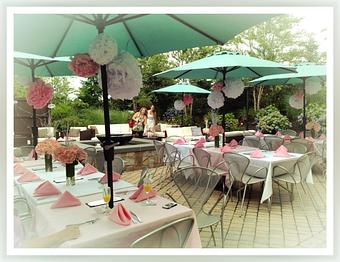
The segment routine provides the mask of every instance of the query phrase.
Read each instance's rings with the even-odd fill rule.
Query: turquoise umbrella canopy
[[[208,94],[211,92],[209,91],[204,89],[190,84],[185,84],[181,83],[183,84],[177,84],[170,86],[169,86],[152,91],[152,92],[159,93],[191,93],[204,94]]]

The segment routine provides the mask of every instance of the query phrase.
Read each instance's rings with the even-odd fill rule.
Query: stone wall
[[[124,170],[127,171],[141,170],[144,166],[151,168],[159,166],[158,159],[155,150],[150,150],[148,151],[131,152],[123,153],[117,153],[116,152],[115,157],[119,157],[124,160],[125,166]]]

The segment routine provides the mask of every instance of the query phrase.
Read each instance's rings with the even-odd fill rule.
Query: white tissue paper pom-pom
[[[298,109],[302,109],[303,107],[303,99],[300,98],[293,95],[291,97],[290,95],[289,101],[289,105],[293,108]]]
[[[96,62],[97,64],[104,65],[109,63],[117,56],[118,52],[118,47],[116,42],[107,35],[103,33],[102,33],[97,36],[97,37],[91,44],[89,48],[89,54],[92,60]]]
[[[224,98],[222,92],[218,91],[213,91],[208,95],[207,102],[208,104],[211,108],[216,109],[222,107],[224,104]]]
[[[243,93],[244,89],[244,85],[241,79],[229,79],[225,80],[225,85],[222,90],[224,93],[226,97],[230,98],[234,98],[234,99],[238,97]]]
[[[183,101],[181,100],[176,100],[174,103],[174,108],[179,111],[182,111],[185,107],[185,105]]]
[[[310,95],[312,95],[318,93],[321,89],[321,82],[317,80],[313,79],[307,79],[306,82],[306,93]]]

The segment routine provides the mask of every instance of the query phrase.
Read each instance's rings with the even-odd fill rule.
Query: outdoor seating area
[[[13,148],[9,148],[13,167],[9,174],[14,225],[9,231],[13,233],[14,242],[8,244],[19,252],[28,248],[81,248],[132,249],[146,248],[219,249],[228,250],[245,248],[322,249],[327,248],[327,182],[330,177],[327,145],[331,144],[327,122],[327,52],[320,50],[311,33],[309,40],[293,33],[304,17],[268,14],[149,14],[79,13],[69,14],[16,14],[14,20],[14,113]],[[41,35],[44,25],[54,26],[54,34]],[[32,37],[24,43],[23,38],[28,30]],[[266,43],[272,36],[276,39],[271,46]],[[309,48],[312,40],[316,48]]]

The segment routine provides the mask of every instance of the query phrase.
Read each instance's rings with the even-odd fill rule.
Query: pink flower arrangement
[[[203,128],[202,133],[208,135],[210,131],[209,128]]]
[[[209,135],[215,137],[219,135],[219,134],[223,134],[224,130],[222,126],[215,124],[211,125],[211,126],[209,130]]]
[[[41,109],[45,107],[51,99],[53,95],[53,87],[48,84],[46,84],[43,80],[39,79],[34,82],[31,85],[28,89],[26,97],[27,103],[32,106],[36,109]]]
[[[50,155],[54,154],[55,150],[62,146],[56,140],[52,139],[47,139],[37,144],[37,145],[35,148],[36,153],[40,155],[50,154]]]
[[[221,81],[217,82],[215,82],[212,87],[213,90],[216,91],[221,91],[223,87],[223,82]]]
[[[87,156],[87,153],[82,149],[75,145],[70,145],[72,146],[61,146],[54,151],[54,156],[55,160],[59,161],[64,164],[71,164],[77,161],[81,162],[85,160]]]
[[[189,95],[184,95],[183,97],[183,101],[186,106],[192,104],[193,100],[191,96]]]
[[[92,60],[88,54],[76,54],[72,59],[70,63],[69,62],[69,67],[72,72],[78,76],[83,77],[90,77],[96,75],[97,72],[99,68],[98,64]]]

